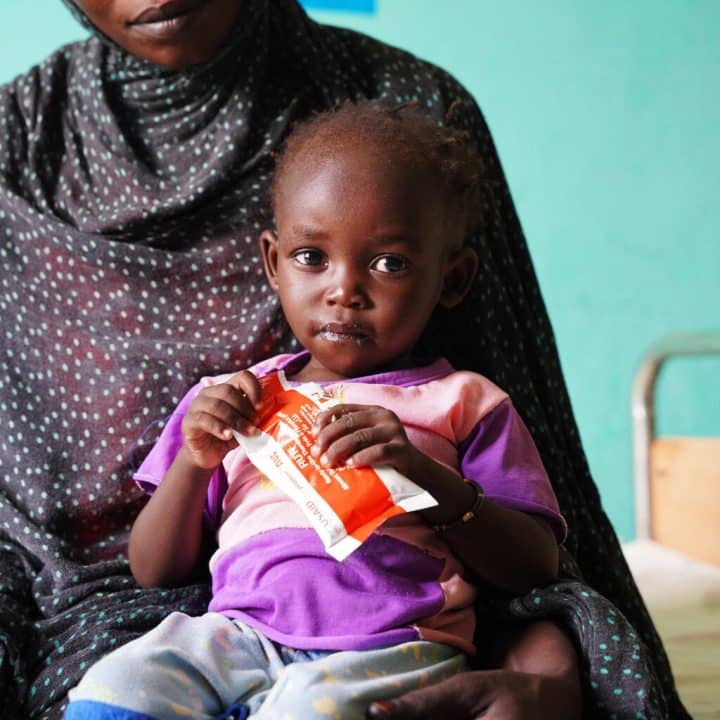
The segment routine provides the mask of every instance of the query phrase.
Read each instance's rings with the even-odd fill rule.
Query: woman
[[[460,98],[454,121],[475,133],[493,195],[483,209],[489,231],[474,241],[483,263],[465,312],[439,323],[435,337],[455,365],[480,370],[508,390],[534,435],[572,531],[566,543],[591,584],[624,613],[580,584],[568,581],[511,602],[500,599],[482,615],[511,622],[549,618],[562,622],[582,657],[586,713],[683,718],[664,653],[622,559],[614,533],[603,514],[578,439],[547,318],[519,224],[487,128],[471,97],[445,72],[361,35],[313,24],[292,0],[65,0],[95,36],[58,52],[0,91],[0,234],[2,238],[1,311],[4,349],[0,385],[2,419],[0,521],[0,688],[8,717],[58,717],[65,694],[92,660],[154,625],[172,609],[200,612],[208,600],[203,583],[176,591],[140,591],[130,579],[125,558],[127,531],[142,502],[131,481],[132,469],[157,436],[160,421],[176,403],[188,378],[240,368],[294,343],[262,278],[256,235],[270,217],[264,193],[276,150],[292,122],[347,98],[371,97],[393,102],[416,101],[439,121]],[[517,630],[518,638],[495,653],[505,669],[470,673],[392,706],[373,707],[375,717],[474,716],[487,707],[489,717],[547,717],[548,706],[574,687],[573,667],[554,663],[569,641],[539,622]]]

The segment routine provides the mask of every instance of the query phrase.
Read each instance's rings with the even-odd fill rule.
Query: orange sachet
[[[327,468],[309,453],[314,441],[312,429],[316,415],[321,411],[340,403],[315,383],[289,384],[281,370],[259,379],[264,392],[257,425],[259,432],[250,436],[235,434],[236,438],[256,467],[297,503],[321,538],[328,553],[337,560],[342,560],[355,550],[380,525],[388,518],[405,512],[420,510],[438,504],[429,493],[389,466]]]

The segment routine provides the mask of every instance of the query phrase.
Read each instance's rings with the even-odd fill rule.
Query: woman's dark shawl
[[[275,153],[292,122],[349,98],[376,98],[393,103],[414,100],[440,121],[454,99],[463,102],[457,121],[476,136],[488,183],[483,232],[473,240],[480,257],[480,272],[468,301],[436,327],[432,339],[456,365],[484,373],[509,392],[535,437],[571,529],[566,543],[589,584],[610,602],[577,583],[561,583],[506,606],[509,617],[552,617],[566,626],[579,648],[587,681],[588,712],[625,717],[684,718],[663,650],[630,576],[588,470],[559,365],[554,339],[519,222],[487,127],[475,103],[458,83],[439,69],[361,35],[312,23],[291,0],[245,0],[242,23],[216,61],[183,74],[163,71],[128,56],[101,37],[69,45],[0,90],[0,572],[0,689],[4,717],[59,717],[66,693],[88,666],[106,652],[153,626],[171,610],[202,613],[209,597],[206,583],[169,591],[138,590],[128,570],[125,551],[130,525],[145,500],[130,477],[183,392],[202,375],[243,368],[271,353],[295,347],[258,263],[258,231],[271,223],[265,192]]]

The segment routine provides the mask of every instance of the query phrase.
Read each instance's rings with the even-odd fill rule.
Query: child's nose
[[[367,306],[369,301],[366,288],[361,277],[355,273],[347,271],[343,271],[336,274],[326,294],[326,298],[329,304],[335,305],[336,304],[346,307],[359,308]]]

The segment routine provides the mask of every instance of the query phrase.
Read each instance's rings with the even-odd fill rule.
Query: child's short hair
[[[270,190],[270,198],[274,209],[279,197],[283,175],[300,153],[305,150],[316,152],[319,158],[330,155],[345,141],[390,148],[394,152],[407,157],[434,173],[444,188],[445,200],[459,235],[458,242],[463,242],[480,223],[483,185],[481,164],[469,133],[458,128],[439,124],[413,104],[389,106],[373,102],[358,102],[346,101],[334,109],[316,115],[294,127],[287,139],[277,162]]]

